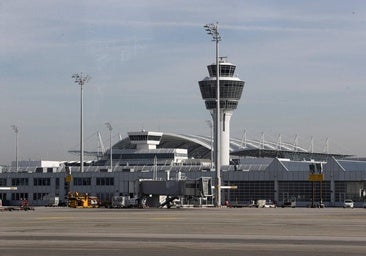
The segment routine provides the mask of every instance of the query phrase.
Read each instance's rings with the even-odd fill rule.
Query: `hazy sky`
[[[8,164],[15,159],[15,134],[11,128],[14,123],[19,129],[19,159],[76,160],[77,156],[71,155],[66,151],[79,148],[80,87],[71,79],[72,73],[83,72],[93,77],[84,89],[85,150],[96,150],[98,144],[96,132],[101,131],[105,146],[109,145],[109,132],[105,126],[107,121],[113,125],[113,140],[117,141],[119,132],[124,138],[129,131],[144,129],[167,132],[207,135],[211,133],[205,121],[211,118],[200,95],[198,81],[207,76],[206,65],[214,62],[215,46],[203,29],[203,25],[218,21],[222,38],[220,46],[221,56],[228,56],[229,61],[237,65],[237,75],[246,82],[242,98],[231,122],[231,137],[241,138],[246,128],[248,138],[259,139],[263,131],[266,139],[276,141],[280,133],[283,141],[292,142],[297,134],[300,144],[307,148],[310,144],[310,137],[314,137],[316,151],[323,152],[326,138],[329,138],[330,151],[366,156],[365,120],[366,98],[366,1],[295,1],[291,0],[277,1],[189,1],[131,1],[109,0],[98,1],[0,0],[0,164]]]

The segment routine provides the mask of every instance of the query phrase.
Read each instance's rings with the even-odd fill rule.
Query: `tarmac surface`
[[[320,255],[324,256],[353,255],[366,255],[366,209],[360,209],[326,208],[322,209],[306,208],[195,208],[173,209],[83,209],[37,207],[34,211],[0,212],[0,255],[122,255],[198,255],[202,256],[207,255],[279,255],[283,256],[292,255]]]

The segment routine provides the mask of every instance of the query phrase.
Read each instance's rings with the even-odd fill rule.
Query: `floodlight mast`
[[[216,207],[221,207],[221,175],[220,170],[221,166],[220,155],[221,142],[220,137],[220,132],[221,128],[220,121],[220,87],[219,74],[220,69],[219,64],[220,66],[219,59],[219,41],[221,41],[221,37],[218,30],[218,22],[215,23],[207,24],[204,27],[207,33],[212,36],[213,40],[216,44],[216,112],[215,135],[216,140],[215,149],[215,157],[216,179]]]
[[[84,149],[83,130],[83,85],[88,82],[91,78],[89,75],[83,75],[83,73],[77,73],[71,76],[73,77],[71,78],[75,79],[75,83],[76,83],[81,86],[80,87],[81,91],[80,96],[80,172],[84,172]]]
[[[18,173],[18,136],[19,130],[17,126],[15,125],[11,125],[11,127],[15,133],[15,137],[16,141],[15,146],[16,160],[15,158],[16,166],[16,170]]]
[[[112,130],[113,130],[112,126],[110,122],[106,122],[105,124],[108,129],[109,129],[110,133],[110,166],[111,170],[113,170],[112,159]]]

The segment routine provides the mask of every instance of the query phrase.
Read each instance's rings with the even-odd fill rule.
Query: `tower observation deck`
[[[222,165],[229,165],[230,158],[229,157],[230,127],[230,120],[234,110],[237,108],[239,100],[240,100],[244,86],[244,81],[242,81],[236,76],[234,76],[236,66],[228,62],[227,63],[222,57],[219,62],[219,66],[220,74],[219,72],[220,90],[220,127],[221,147],[220,156]],[[214,122],[216,122],[216,98],[217,100],[216,91],[217,91],[216,84],[216,64],[212,64],[207,67],[210,76],[205,78],[201,81],[199,81],[199,85],[202,97],[205,102],[206,107],[210,112]]]

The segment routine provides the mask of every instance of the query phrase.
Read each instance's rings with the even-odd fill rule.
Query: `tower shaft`
[[[230,146],[229,148],[230,142],[230,122],[233,111],[227,111],[225,112],[221,110],[220,113],[220,128],[219,132],[221,141],[221,147],[219,152],[222,165],[229,165],[230,161],[230,156],[229,158],[230,152]],[[214,123],[215,121],[216,123],[217,114],[216,116],[216,111],[215,111],[211,113],[211,115]],[[216,154],[215,152],[215,156],[216,158]]]

